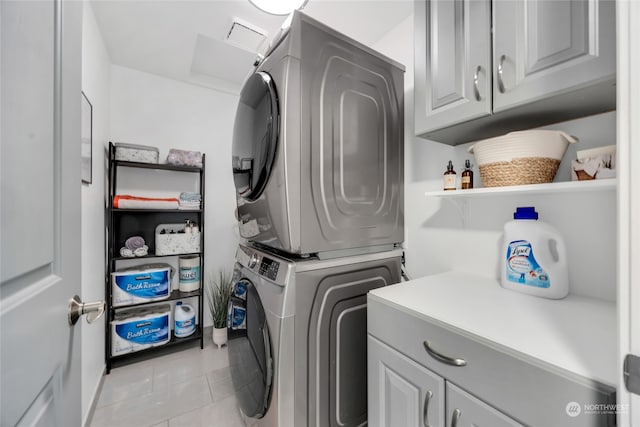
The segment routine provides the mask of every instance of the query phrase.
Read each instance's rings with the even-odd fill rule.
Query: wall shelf
[[[200,252],[182,253],[178,254],[158,255],[151,252],[146,255],[138,257],[138,256],[134,257],[130,257],[114,256],[113,260],[117,261],[128,260],[136,260],[154,258],[178,257],[193,255],[200,255]]]
[[[149,305],[154,305],[161,304],[166,302],[180,300],[189,298],[194,297],[198,297],[202,296],[202,292],[199,289],[194,291],[188,292],[184,292],[177,290],[173,290],[168,298],[161,300],[157,300],[146,302],[117,306],[112,306],[111,308],[115,313],[119,310],[124,310],[137,307],[143,307]]]
[[[425,197],[456,198],[464,199],[477,197],[502,196],[525,195],[567,193],[604,191],[615,191],[617,184],[617,179],[601,179],[603,180],[580,181],[574,181],[551,183],[500,187],[478,188],[468,190],[432,191],[425,192]]]
[[[193,213],[201,213],[204,211],[201,209],[133,209],[129,208],[121,209],[123,208],[117,209],[113,208],[113,214],[128,213],[152,214],[175,213],[186,213],[184,214]]]
[[[204,168],[200,167],[188,166],[166,164],[156,163],[146,163],[136,162],[121,160],[113,160],[114,167],[126,167],[139,168],[161,170],[165,170],[177,172],[199,172]]]
[[[174,350],[178,346],[188,343],[202,342],[204,336],[202,327],[198,325],[194,333],[187,337],[177,337],[172,334],[170,341],[163,345],[149,348],[132,353],[115,356],[111,356],[110,361],[113,367],[118,367],[130,363],[148,359],[148,358],[163,355]]]

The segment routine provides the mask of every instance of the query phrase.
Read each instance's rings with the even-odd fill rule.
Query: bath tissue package
[[[171,268],[168,264],[167,267],[161,268],[130,270],[116,272],[112,273],[112,306],[116,307],[133,304],[166,299],[170,296],[171,288],[170,286]]]
[[[117,313],[111,323],[112,332],[111,355],[116,356],[139,351],[148,348],[165,344],[169,341],[171,336],[170,321],[171,306],[168,304],[163,304],[140,308],[124,310]]]

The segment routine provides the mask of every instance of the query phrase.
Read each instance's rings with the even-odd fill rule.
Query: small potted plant
[[[214,344],[218,345],[218,349],[227,342],[227,316],[228,304],[231,296],[233,284],[232,279],[232,275],[223,270],[218,273],[217,278],[210,279],[205,291],[214,327],[212,336]]]

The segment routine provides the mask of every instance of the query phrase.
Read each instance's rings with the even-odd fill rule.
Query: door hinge
[[[632,354],[627,354],[624,359],[623,372],[624,383],[628,391],[635,394],[640,394],[640,357]]]

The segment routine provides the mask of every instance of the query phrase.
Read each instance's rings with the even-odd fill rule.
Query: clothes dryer
[[[228,318],[228,350],[231,375],[239,407],[249,425],[268,427],[303,426],[359,426],[367,421],[367,362],[366,295],[369,290],[399,282],[402,251],[398,250],[326,260],[287,258],[246,245],[239,245],[236,258],[235,280]]]
[[[233,172],[237,195],[237,213],[242,237],[292,254],[308,254],[401,243],[404,237],[403,188],[404,66],[296,11],[291,16],[291,22],[243,86],[235,119],[233,139]]]

